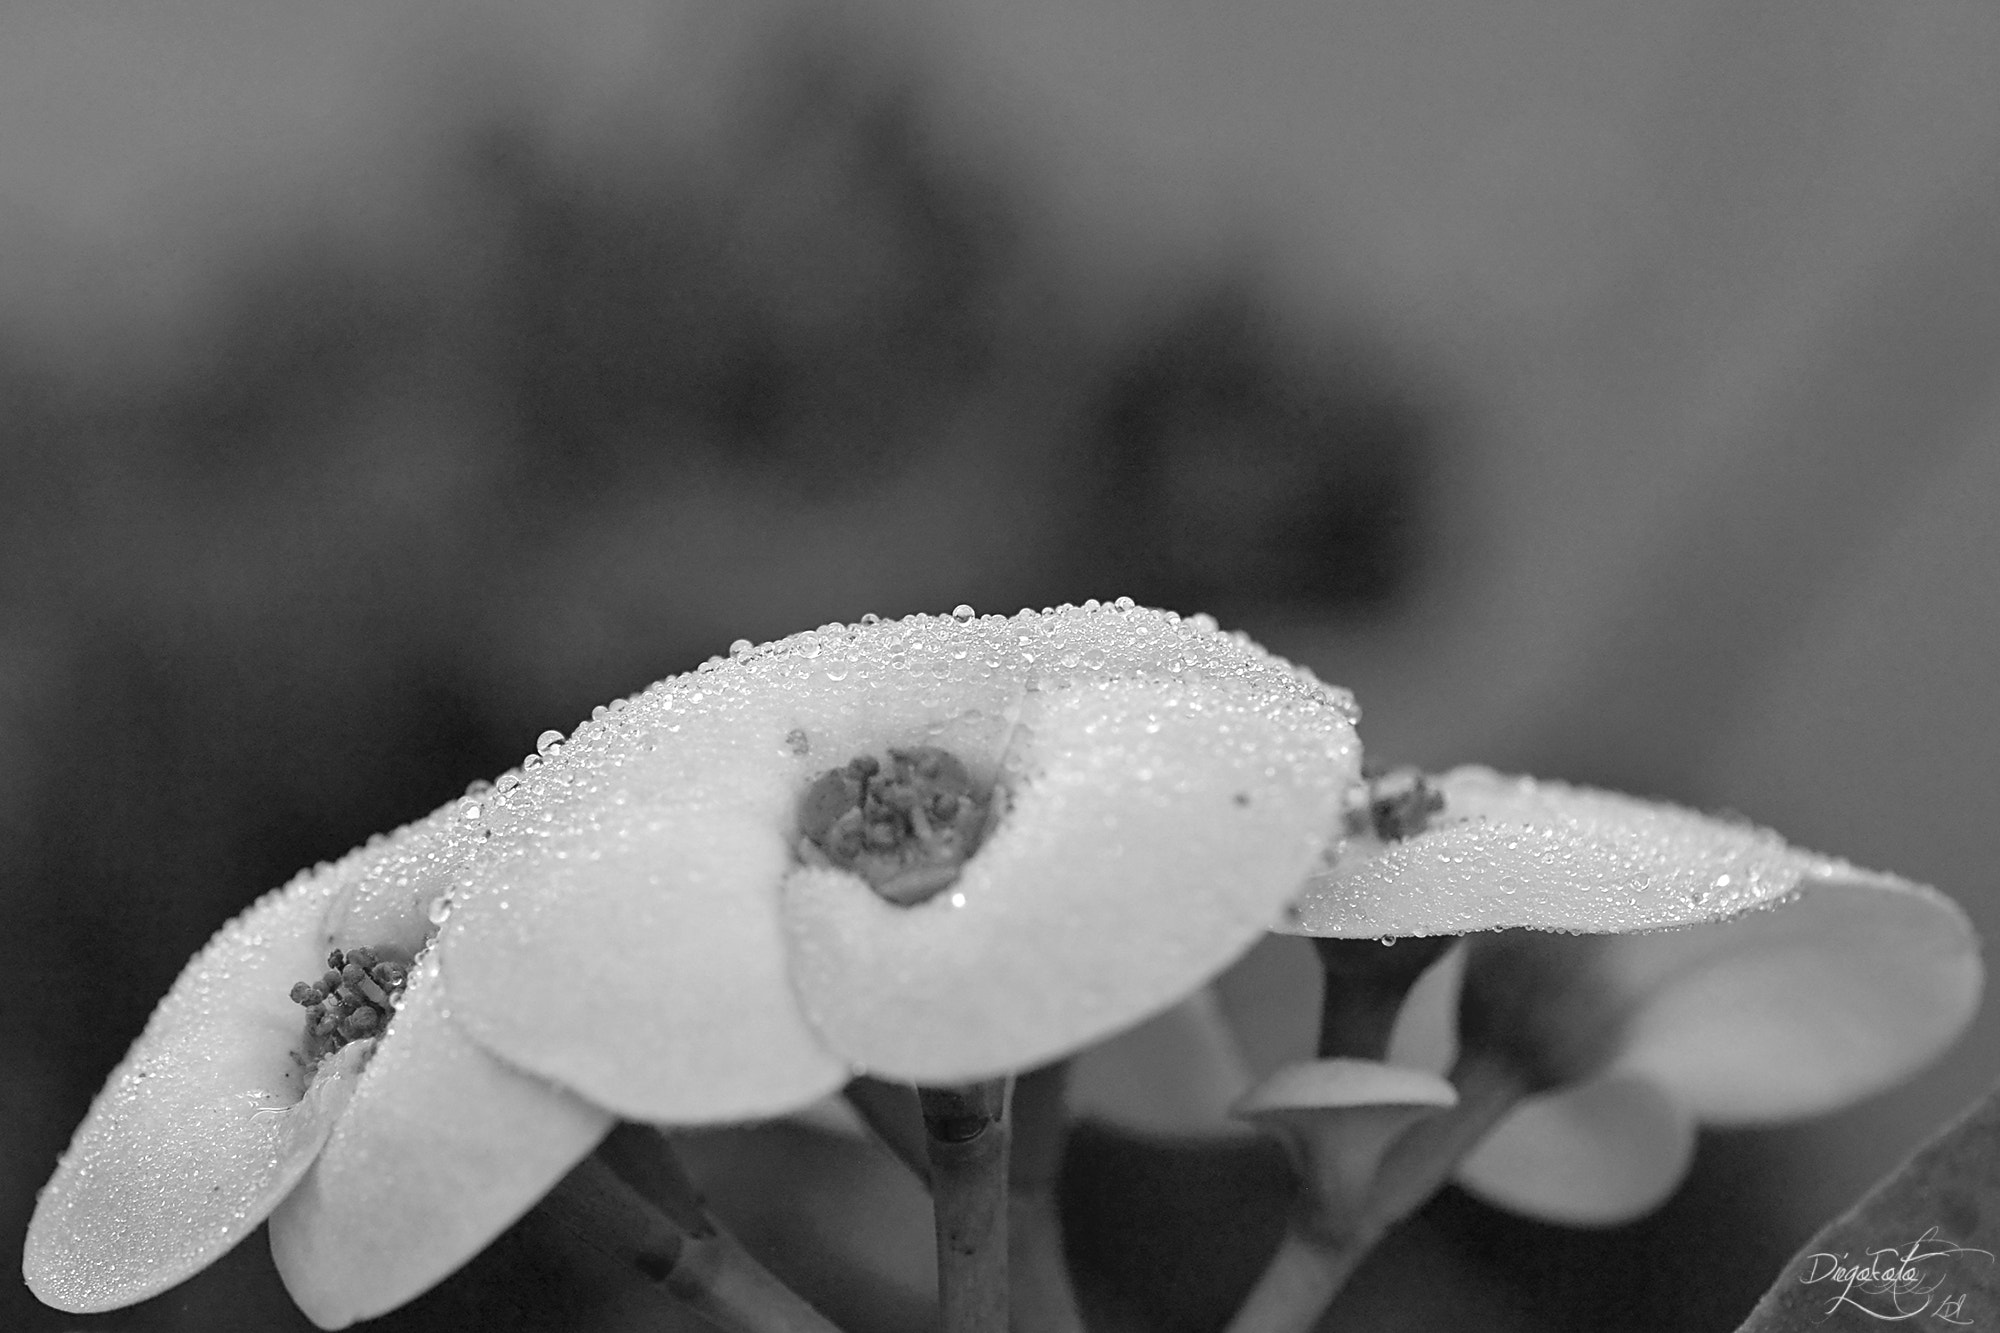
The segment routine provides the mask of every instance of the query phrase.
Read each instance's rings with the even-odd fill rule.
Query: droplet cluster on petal
[[[1457,934],[1518,926],[1595,933],[1650,929],[1718,919],[1783,899],[1808,874],[1836,870],[1842,863],[1792,848],[1769,829],[1618,794],[1466,767],[1431,780],[1445,801],[1421,833],[1402,841],[1342,849],[1301,895],[1290,929],[1309,934],[1358,936]]]
[[[1338,802],[1358,763],[1353,698],[1204,617],[1140,608],[1125,599],[1006,616],[956,612],[831,625],[729,653],[596,712],[554,754],[499,779],[484,805],[495,840],[468,893],[457,894],[443,955],[447,984],[479,1034],[507,1056],[630,1114],[715,1120],[770,1113],[810,1100],[866,1059],[829,1056],[816,1001],[800,1013],[791,961],[809,955],[838,970],[815,933],[837,918],[857,930],[937,932],[936,912],[994,913],[985,862],[1060,881],[1083,870],[1039,863],[1036,841],[1081,821],[1072,845],[1102,864],[1064,906],[1072,921],[1102,901],[1124,847],[1139,865],[1141,829],[1183,848],[1207,840],[1223,879],[1249,877],[1258,903],[1208,907],[1231,931],[1211,948],[1239,950],[1275,913],[1338,823]],[[861,754],[886,755],[892,748],[945,750],[963,762],[976,790],[1001,792],[1008,812],[950,891],[908,909],[910,924],[848,920],[867,905],[814,900],[812,927],[790,920],[803,797],[814,780]],[[554,1008],[509,1012],[500,960],[530,947],[551,967],[593,977]],[[1131,996],[1096,1004],[1087,985],[1034,1001],[1106,1024],[1143,1018]],[[965,963],[990,971],[992,955],[1022,950],[1029,923],[1004,912]],[[1178,942],[1173,961],[1132,966],[1200,970],[1203,951]],[[1173,814],[1213,797],[1220,813],[1193,821]],[[1172,912],[1171,888],[1156,884],[1145,911]],[[621,1043],[577,1041],[575,1032],[615,1030]],[[1250,843],[1275,837],[1285,844],[1282,858]]]

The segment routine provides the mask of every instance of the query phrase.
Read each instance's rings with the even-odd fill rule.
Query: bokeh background
[[[0,999],[0,1235],[17,1244],[39,1185],[93,1092],[192,949],[255,894],[513,764],[540,732],[724,648],[838,618],[1119,596],[1213,614],[1358,691],[1375,754],[1435,766],[1472,759],[1744,812],[1803,843],[1940,884],[2000,934],[1992,838],[2000,694],[2000,11],[1988,5],[1850,3],[1062,0],[815,5],[687,0],[308,6],[196,0],[169,8],[70,2],[0,12],[0,907],[13,958]],[[1813,1126],[1706,1136],[1691,1183],[1655,1218],[1598,1234],[1533,1226],[1449,1193],[1364,1271],[1340,1308],[1345,1329],[1731,1329],[1801,1240],[2000,1073],[2000,1020],[1991,1004],[1961,1046],[1916,1083]],[[1186,1154],[1094,1133],[1074,1145],[1066,1206],[1085,1292],[1109,1327],[1215,1328],[1276,1227],[1284,1176],[1267,1154]],[[814,1206],[746,1214],[745,1229],[856,1328],[921,1326],[922,1303],[859,1290],[808,1244],[812,1208],[868,1212],[893,1236],[912,1200],[825,1141],[776,1131],[714,1138],[706,1160],[754,1197],[813,1174]],[[630,1299],[530,1218],[463,1273],[385,1326],[630,1327]],[[300,1328],[258,1238],[186,1287],[118,1315],[65,1319],[0,1283],[0,1326],[19,1328]]]

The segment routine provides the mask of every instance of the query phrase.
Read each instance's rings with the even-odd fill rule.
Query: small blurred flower
[[[550,731],[518,770],[258,902],[192,960],[94,1106],[40,1200],[23,1262],[43,1300],[74,1312],[112,1308],[160,1292],[211,1262],[270,1216],[273,1256],[300,1308],[329,1328],[393,1308],[459,1266],[593,1148],[617,1115],[675,1125],[751,1119],[800,1109],[863,1069],[930,1084],[985,1078],[1047,1061],[1177,1001],[1258,939],[1318,857],[1359,764],[1351,699],[1209,622],[1121,602],[1011,617],[954,615],[831,627],[721,659],[603,709],[568,739]]]
[[[269,1217],[273,1256],[294,1299],[321,1326],[336,1327],[400,1305],[458,1267],[544,1193],[611,1127],[610,1115],[484,1054],[449,1020],[428,943],[437,930],[430,904],[444,900],[481,841],[470,797],[268,894],[222,930],[192,959],[101,1092],[39,1200],[24,1250],[24,1276],[42,1301],[76,1313],[116,1308],[161,1292],[212,1263]]]

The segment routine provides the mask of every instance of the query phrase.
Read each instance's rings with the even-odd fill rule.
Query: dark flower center
[[[289,997],[307,1009],[304,1061],[309,1065],[355,1040],[379,1035],[400,1002],[413,961],[405,954],[390,946],[330,951],[326,971],[317,981],[295,983]]]
[[[865,754],[818,776],[805,793],[799,811],[801,859],[813,864],[826,864],[858,874],[884,899],[903,907],[922,903],[950,885],[984,836],[992,794],[980,792],[965,765],[947,750],[926,746],[890,750],[887,764]]]
[[[1347,817],[1349,835],[1371,834],[1383,842],[1401,841],[1428,829],[1431,818],[1445,807],[1444,794],[1432,787],[1422,773],[1414,769],[1399,769],[1367,778],[1367,800],[1350,807]]]

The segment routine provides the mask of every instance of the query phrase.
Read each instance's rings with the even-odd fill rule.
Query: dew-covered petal
[[[792,726],[777,695],[757,698],[717,690],[703,710],[679,704],[592,745],[575,743],[509,799],[509,828],[466,884],[437,950],[455,1015],[475,1037],[501,1056],[631,1118],[681,1124],[737,1121],[780,1114],[814,1101],[845,1082],[846,1066],[826,1052],[799,1013],[787,973],[776,889],[793,855],[786,836],[801,765],[783,743]]]
[[[611,1115],[552,1085],[504,1065],[464,1036],[447,1012],[433,959],[426,959],[413,976],[404,1000],[313,1167],[271,1218],[270,1241],[277,1267],[298,1306],[322,1328],[337,1328],[396,1308],[456,1270],[551,1188],[611,1128]]]
[[[1206,621],[1120,604],[1005,617],[956,613],[826,628],[739,652],[611,705],[535,766],[498,783],[492,855],[481,859],[441,950],[444,979],[465,1022],[493,1051],[637,1119],[686,1124],[782,1114],[824,1095],[847,1071],[797,1010],[778,921],[780,888],[799,841],[798,803],[816,777],[863,753],[881,758],[890,747],[926,745],[950,749],[980,781],[990,778],[1016,738],[1024,699],[1035,693],[1142,677],[1227,683],[1327,715],[1351,729],[1352,699]],[[519,970],[530,957],[540,974],[591,983],[521,986]]]
[[[1783,903],[1720,923],[1606,941],[1605,971],[1644,990],[1626,1030],[1619,1067],[1644,1075],[1667,1089],[1703,1121],[1720,1124],[1758,1123],[1820,1113],[1893,1085],[1938,1056],[1963,1030],[1978,1004],[1983,974],[1976,938],[1962,910],[1941,894],[1906,881],[1845,869],[1810,877]]]
[[[1358,745],[1341,710],[1234,684],[1119,680],[1036,694],[1024,714],[1009,811],[948,892],[914,908],[892,907],[850,874],[828,869],[798,869],[786,883],[785,904],[800,995],[827,1043],[859,1066],[892,1077],[935,1083],[970,1080],[1044,1063],[1162,1010],[1224,967],[1263,934],[1318,855],[1358,764]]]
[[[1807,873],[1840,865],[1791,848],[1769,830],[1627,796],[1554,782],[1504,776],[1482,768],[1460,768],[1430,781],[1446,800],[1430,828],[1405,840],[1344,854],[1309,883],[1287,928],[1313,935],[1353,936],[1453,934],[1520,926],[1594,933],[1638,930],[1715,920],[1782,897]]]
[[[287,997],[293,983],[325,970],[319,931],[337,885],[322,875],[268,894],[225,927],[190,961],[96,1100],[37,1204],[25,1247],[24,1275],[42,1301],[73,1313],[115,1308],[155,1294],[205,1267],[257,1227],[309,1167],[355,1086],[354,1069],[372,1042],[356,1043],[326,1063],[308,1091],[296,1054],[304,1032],[304,1011]]]
[[[1643,1215],[1662,1203],[1677,1187],[1693,1158],[1695,1123],[1688,1110],[1650,1078],[1619,1072],[1556,1093],[1524,1099],[1458,1167],[1457,1183],[1499,1207],[1560,1224],[1581,1226],[1612,1225]]]

